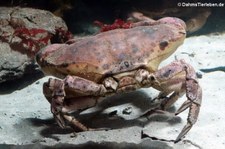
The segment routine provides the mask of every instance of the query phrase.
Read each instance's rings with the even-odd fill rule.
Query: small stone
[[[125,108],[122,112],[123,114],[130,115],[132,112],[132,107],[129,107]]]
[[[197,71],[199,72],[196,72],[197,79],[198,78],[202,78],[202,76],[203,76],[201,72]]]
[[[77,136],[76,132],[74,132],[69,136],[72,138],[77,137]]]

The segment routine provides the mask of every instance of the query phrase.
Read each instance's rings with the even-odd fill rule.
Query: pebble
[[[123,114],[130,115],[132,112],[132,107],[129,107],[125,108],[122,112]]]

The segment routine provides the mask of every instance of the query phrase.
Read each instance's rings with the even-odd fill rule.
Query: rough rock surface
[[[36,67],[33,58],[36,52],[40,50],[43,47],[50,43],[51,43],[52,38],[62,40],[57,42],[63,42],[64,38],[67,39],[63,36],[67,33],[67,26],[61,18],[55,16],[51,13],[47,11],[29,8],[25,8],[15,7],[11,8],[7,7],[1,7],[0,10],[0,54],[1,52],[0,59],[0,83],[10,80],[13,80],[22,76],[26,73],[34,73]]]
[[[135,119],[149,108],[154,106],[150,100],[155,97],[157,92],[152,89],[141,90],[127,94],[110,97],[97,107],[82,112],[79,118],[84,124],[96,128],[113,128],[112,130],[104,131],[106,130],[83,132],[77,133],[75,137],[71,129],[62,130],[58,127],[52,117],[50,110],[49,104],[42,94],[42,85],[44,81],[47,81],[47,77],[41,79],[23,89],[15,91],[10,94],[4,94],[0,96],[0,144],[0,148],[14,147],[19,148],[42,148],[46,147],[53,148],[114,148],[118,149],[133,148],[181,149],[212,149],[225,148],[225,121],[224,106],[225,108],[224,95],[225,83],[224,66],[225,53],[224,44],[225,34],[221,35],[213,35],[190,37],[186,39],[184,43],[172,56],[161,64],[165,65],[176,59],[184,59],[194,67],[202,78],[198,79],[203,90],[203,101],[199,117],[197,122],[183,140],[175,144],[169,140],[175,139],[183,126],[185,125],[187,116],[187,111],[183,112],[179,116],[175,117],[171,115],[162,115],[158,114],[154,115],[148,119]],[[186,98],[184,95],[170,110],[172,112],[176,110]],[[128,109],[129,112],[125,114],[123,113]],[[93,118],[93,113],[97,114]]]

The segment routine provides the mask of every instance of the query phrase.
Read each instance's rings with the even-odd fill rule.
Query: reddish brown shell
[[[141,26],[129,29],[118,29],[98,34],[94,36],[83,38],[70,45],[62,44],[64,45],[51,45],[39,52],[37,56],[37,61],[45,73],[60,77],[64,77],[67,75],[74,75],[94,81],[98,82],[106,76],[128,71],[134,70],[141,67],[146,68],[150,71],[155,71],[162,60],[166,58],[175,51],[178,46],[182,43],[185,37],[185,30],[176,27],[178,26],[164,23],[165,24],[159,24],[152,26]]]

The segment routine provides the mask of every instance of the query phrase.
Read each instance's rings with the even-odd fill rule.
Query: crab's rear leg
[[[163,101],[159,108],[161,110],[165,110],[170,107],[173,103],[177,101],[178,98],[186,92],[186,95],[187,99],[175,113],[175,115],[177,115],[182,112],[188,108],[189,108],[189,112],[187,120],[187,124],[184,127],[181,132],[176,139],[175,142],[177,142],[190,130],[197,120],[199,113],[202,97],[202,92],[201,88],[198,83],[196,75],[196,73],[193,68],[193,67],[188,64],[183,60],[179,60],[181,61],[176,61],[167,66],[164,67],[159,70],[155,73],[152,75],[155,77],[156,83],[152,86],[155,88],[163,92],[161,93],[166,95],[173,92],[173,94],[166,99],[167,100]]]

